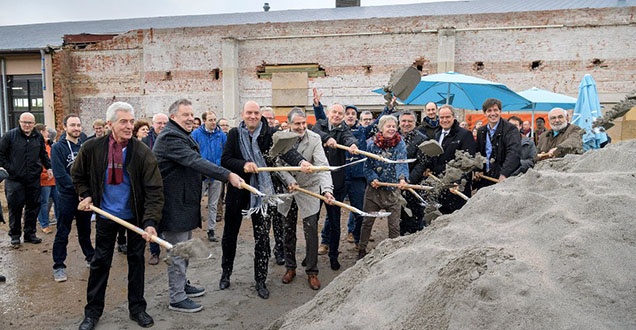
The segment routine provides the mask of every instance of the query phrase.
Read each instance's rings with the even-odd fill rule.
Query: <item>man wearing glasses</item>
[[[578,154],[583,153],[582,140],[583,130],[577,125],[568,123],[568,119],[566,111],[561,108],[554,108],[549,112],[548,117],[551,127],[551,129],[543,133],[539,138],[539,142],[537,148],[538,153],[535,160],[540,160],[557,157],[562,157],[566,154]]]
[[[13,129],[6,133],[0,140],[0,167],[6,169],[9,175],[6,182],[5,191],[8,204],[11,245],[17,249],[21,243],[22,226],[21,221],[24,208],[24,242],[36,244],[41,243],[41,239],[36,236],[36,220],[40,207],[40,175],[43,166],[47,170],[48,180],[53,177],[50,160],[45,147],[43,136],[34,129],[35,117],[27,111],[19,116],[19,127]]]

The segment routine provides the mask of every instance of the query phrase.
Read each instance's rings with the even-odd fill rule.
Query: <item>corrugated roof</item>
[[[419,16],[432,16],[537,11],[591,8],[600,8],[630,6],[636,6],[636,0],[475,0],[470,1],[458,1],[380,6],[293,10],[206,15],[199,15],[87,21],[5,26],[0,26],[0,51],[14,51],[38,49],[48,45],[57,46],[62,45],[62,35],[69,34],[93,33],[91,34],[121,33],[135,29],[193,27],[246,24],[316,21]]]

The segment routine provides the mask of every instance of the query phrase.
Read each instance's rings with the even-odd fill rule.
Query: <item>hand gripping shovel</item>
[[[334,200],[333,199],[332,203],[337,206],[344,208],[360,215],[368,217],[383,217],[387,216],[391,214],[390,212],[375,212],[371,213],[365,212],[354,207],[350,205]],[[295,190],[305,194],[309,195],[327,202],[327,198],[319,194],[317,194],[299,187],[296,187]]]
[[[187,241],[178,243],[174,245],[156,236],[151,235],[151,241],[155,242],[168,250],[168,254],[164,261],[169,264],[172,264],[172,258],[176,256],[181,257],[187,260],[195,258],[200,259],[207,259],[211,257],[211,254],[203,242],[199,239],[191,239]],[[115,222],[140,235],[147,233],[144,230],[126,221],[90,204],[91,210]]]
[[[312,172],[317,171],[336,171],[355,164],[363,162],[367,160],[367,158],[363,158],[340,166],[311,166],[310,168]],[[300,171],[303,169],[299,166],[295,166],[291,167],[259,167],[257,171]]]
[[[416,161],[416,159],[410,159],[392,160],[375,154],[360,150],[356,151],[360,154],[365,156],[371,158],[388,163],[394,164],[405,163],[410,163]],[[349,151],[349,147],[343,146],[345,145],[336,144],[336,148]]]

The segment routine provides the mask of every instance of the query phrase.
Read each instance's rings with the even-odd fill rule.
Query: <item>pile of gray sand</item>
[[[270,325],[270,329],[590,329],[636,329],[636,190],[636,139],[576,156],[568,156],[560,160],[547,161],[522,176],[510,178],[498,184],[481,190],[459,211],[436,219],[431,226],[416,234],[383,242],[367,256],[342,273],[309,302],[286,314]],[[376,226],[385,226],[385,221],[376,221]]]

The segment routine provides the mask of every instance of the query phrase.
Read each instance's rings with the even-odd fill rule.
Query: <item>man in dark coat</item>
[[[259,105],[253,101],[247,101],[241,113],[243,121],[236,127],[229,131],[221,159],[221,166],[239,175],[248,183],[266,194],[274,194],[274,189],[270,172],[258,172],[257,167],[273,166],[274,160],[268,153],[273,144],[272,135],[276,130],[268,125],[266,120],[262,115]],[[251,213],[251,217],[255,241],[254,266],[254,273],[256,284],[256,289],[258,296],[264,299],[269,299],[269,292],[265,284],[268,271],[268,262],[270,253],[269,234],[271,225],[270,218],[264,208],[263,201],[255,195],[251,196],[249,191],[228,186],[226,199],[225,224],[222,239],[222,274],[219,286],[222,291],[229,287],[236,252],[237,240],[243,216],[242,210],[259,210]],[[305,163],[310,166],[294,148],[281,157],[286,163],[295,166]]]
[[[493,98],[489,98],[483,103],[482,108],[486,116],[488,121],[487,125],[480,127],[477,133],[477,150],[485,157],[489,160],[485,165],[483,174],[496,179],[502,180],[512,175],[515,170],[520,166],[521,139],[519,130],[513,125],[501,117],[501,111],[502,105],[501,101]],[[476,179],[479,181],[478,186],[483,187],[493,183],[486,180],[479,180],[479,178],[482,172],[476,172]]]
[[[533,141],[530,136],[525,136],[521,133],[522,123],[521,119],[516,116],[512,116],[507,120],[514,125],[520,130],[521,136],[521,143],[520,164],[519,168],[513,172],[513,176],[522,174],[526,172],[531,168],[534,167],[534,158],[537,154],[537,150],[535,145]]]
[[[91,204],[134,225],[146,229],[143,237],[129,229],[127,233],[128,291],[128,306],[130,318],[143,327],[151,327],[154,323],[152,317],[146,313],[147,304],[144,298],[144,258],[145,240],[149,241],[151,235],[157,236],[155,227],[159,224],[164,201],[162,179],[154,156],[147,146],[132,136],[134,120],[134,110],[130,104],[123,102],[114,102],[106,112],[107,122],[112,129],[110,133],[104,136],[88,140],[83,144],[71,169],[72,180],[80,200],[78,210],[91,211]],[[87,288],[87,304],[85,308],[85,318],[78,329],[82,330],[94,329],[103,312],[105,295],[117,233],[120,225],[114,221],[98,216],[96,221],[95,252],[91,265]]]
[[[436,131],[440,129],[438,113],[438,108],[435,102],[428,102],[425,106],[425,116],[421,123],[421,125],[416,128],[425,135],[431,138],[435,135]]]
[[[442,154],[431,159],[429,167],[433,174],[439,177],[445,172],[447,163],[455,158],[455,151],[460,150],[468,152],[474,156],[475,154],[475,143],[471,132],[459,126],[455,116],[453,107],[449,105],[444,105],[439,108],[440,129],[436,134],[434,138],[439,142],[443,149]],[[440,195],[439,202],[442,205],[439,210],[442,214],[449,214],[461,208],[466,202],[465,200],[445,189]],[[471,196],[471,181],[472,173],[468,172],[461,177],[466,180],[463,192],[466,196]]]
[[[336,148],[336,144],[347,146],[351,154],[356,154],[358,149],[356,144],[358,141],[352,134],[348,125],[344,122],[345,108],[340,104],[334,104],[329,107],[327,114],[328,119],[318,120],[312,129],[312,131],[320,135],[322,143],[326,146],[324,151],[331,166],[340,166],[346,164],[346,154],[345,150]],[[329,234],[329,249],[330,265],[333,270],[337,270],[341,267],[338,260],[340,235],[340,207],[328,204],[326,207],[329,220],[325,225]],[[333,195],[336,200],[341,202],[343,201],[347,191],[345,183],[345,171],[331,171],[334,188]]]
[[[189,135],[193,129],[194,115],[191,102],[186,99],[179,99],[169,107],[169,121],[156,140],[153,150],[163,179],[165,202],[163,209],[160,229],[165,239],[173,245],[191,239],[193,229],[201,228],[201,207],[200,203],[202,191],[198,188],[203,180],[204,176],[225,182],[229,181],[233,186],[238,187],[243,180],[237,175],[205,159],[201,156],[198,143]],[[170,299],[168,309],[184,312],[196,312],[201,310],[202,306],[188,298],[202,296],[206,290],[189,284],[186,277],[187,261],[181,257],[173,256],[172,265],[168,266],[168,272]]]
[[[147,136],[141,140],[152,150],[154,146],[156,140],[158,136],[166,125],[169,119],[164,113],[158,113],[153,116],[152,121],[152,126],[149,131],[148,136]]]
[[[36,219],[40,209],[40,177],[43,165],[47,172],[49,181],[53,176],[50,160],[45,147],[45,141],[42,135],[34,129],[35,117],[28,111],[19,116],[19,126],[7,132],[0,140],[0,167],[5,168],[9,175],[6,181],[5,189],[9,212],[9,235],[11,239],[11,245],[15,248],[20,247],[20,239],[22,232],[22,214],[24,208],[24,242],[39,244],[42,240],[36,236]]]

